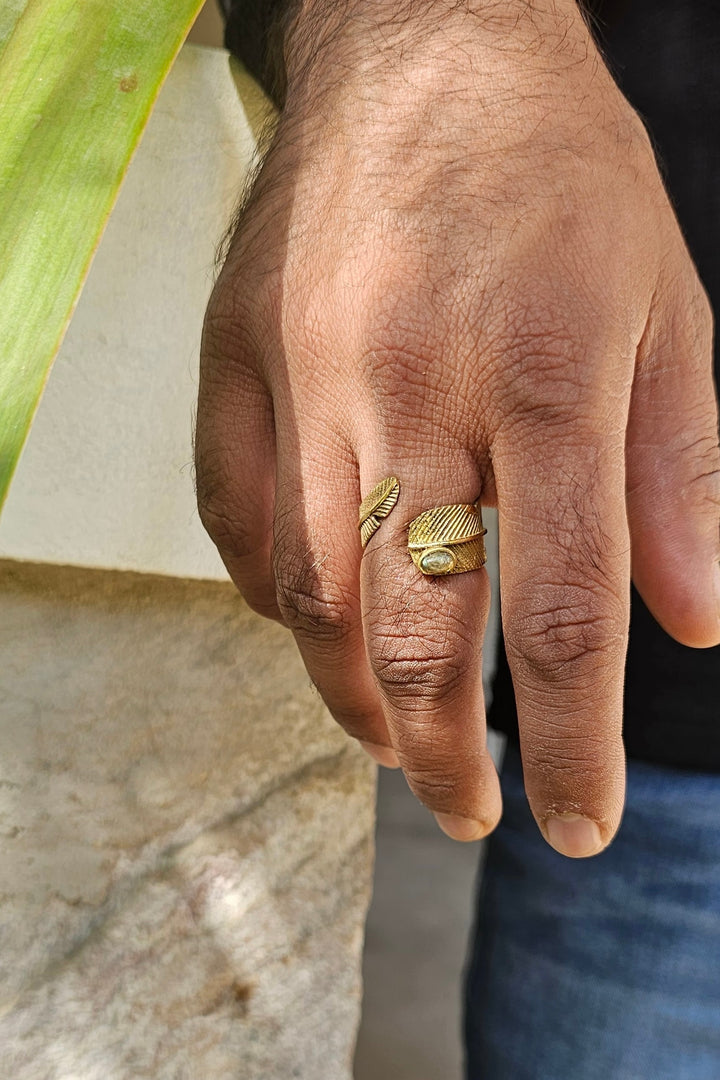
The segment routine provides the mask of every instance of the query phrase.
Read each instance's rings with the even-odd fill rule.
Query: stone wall
[[[362,929],[371,882],[374,768],[333,723],[310,685],[288,632],[251,614],[229,584],[4,562],[0,572],[0,1077],[15,1080],[348,1080],[359,1012]]]

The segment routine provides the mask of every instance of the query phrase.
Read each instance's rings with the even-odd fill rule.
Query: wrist
[[[288,87],[293,96],[309,89],[323,92],[326,87],[357,77],[364,83],[370,75],[374,83],[385,75],[411,79],[415,83],[427,72],[441,85],[443,76],[463,67],[479,79],[509,70],[553,72],[583,62],[594,49],[592,38],[577,0],[469,0],[462,7],[454,0],[296,0],[285,0],[285,31],[283,45],[283,64]]]

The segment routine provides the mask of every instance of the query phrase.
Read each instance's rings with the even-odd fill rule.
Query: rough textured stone
[[[374,768],[331,721],[311,687],[287,632],[252,615],[229,585],[0,562],[0,1076],[21,1080],[287,1080],[343,1080],[348,1077],[359,1008],[359,962],[363,920],[369,897]]]
[[[420,562],[421,569],[426,573],[431,574],[444,574],[450,571],[455,564],[455,559],[453,554],[449,549],[435,549],[428,552],[421,557]]]

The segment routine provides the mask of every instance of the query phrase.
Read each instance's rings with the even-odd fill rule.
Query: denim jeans
[[[542,839],[526,802],[518,751],[509,745],[502,772],[505,816],[488,843],[466,976],[465,1023],[468,1080],[720,1080],[720,776],[629,762],[626,812],[619,833],[606,852],[587,860],[569,860],[554,852]]]

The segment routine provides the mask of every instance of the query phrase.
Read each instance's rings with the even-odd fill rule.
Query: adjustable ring
[[[487,531],[483,526],[480,506],[476,503],[440,506],[425,511],[413,520],[409,527],[408,550],[416,566],[425,576],[442,576],[461,573],[482,568],[487,560],[483,536]]]
[[[388,477],[379,483],[362,501],[359,512],[359,525],[362,547],[364,548],[380,526],[382,519],[388,516],[396,504],[400,493],[400,484],[396,477]]]

